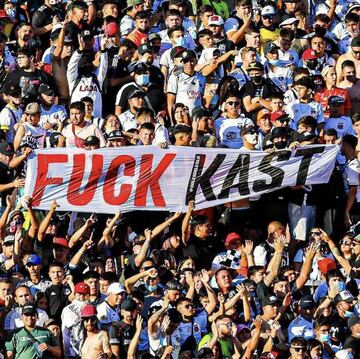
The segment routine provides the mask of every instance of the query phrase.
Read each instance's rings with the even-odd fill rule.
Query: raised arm
[[[190,236],[190,230],[189,225],[193,210],[195,209],[195,201],[190,201],[188,205],[188,209],[183,220],[182,225],[182,241],[185,246],[186,246],[189,240]]]
[[[264,279],[264,282],[267,287],[269,287],[278,274],[279,272],[280,267],[286,240],[285,236],[282,235],[277,238],[274,239],[274,243],[275,251],[274,255],[270,263],[269,264],[272,262],[271,270],[266,276]]]
[[[312,268],[313,260],[318,249],[318,245],[315,243],[311,243],[307,250],[305,254],[305,259],[301,268],[300,274],[299,275],[295,282],[296,283],[296,287],[299,291],[305,285],[308,280],[309,279]]]
[[[140,336],[142,328],[143,320],[141,316],[142,315],[138,315],[136,321],[136,325],[135,323],[136,330],[134,335],[129,345],[128,350],[127,359],[136,359],[137,357],[137,350],[140,338]]]
[[[153,239],[152,235],[152,231],[149,229],[147,229],[144,231],[145,241],[142,246],[140,251],[135,258],[134,261],[136,267],[140,267],[140,266],[142,262],[146,257],[152,240]]]
[[[48,212],[45,217],[40,224],[38,232],[38,241],[41,242],[43,241],[45,237],[46,231],[54,214],[56,210],[59,206],[56,200],[55,199],[52,203],[50,210]]]

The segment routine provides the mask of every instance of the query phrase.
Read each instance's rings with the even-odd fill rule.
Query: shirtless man
[[[83,321],[83,325],[86,331],[85,338],[80,350],[82,359],[105,359],[112,358],[112,353],[110,348],[108,335],[107,332],[99,329],[97,324],[98,320],[96,314],[97,314],[95,306],[88,304],[83,307],[81,311],[81,317]]]

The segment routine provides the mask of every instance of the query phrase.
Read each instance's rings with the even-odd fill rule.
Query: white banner
[[[29,158],[26,179],[25,194],[33,197],[33,207],[39,209],[49,209],[55,198],[60,206],[59,210],[68,211],[107,213],[124,212],[136,210],[155,210],[186,211],[188,202],[194,198],[197,210],[245,198],[252,197],[287,186],[327,183],[333,170],[336,156],[339,150],[338,146],[313,145],[293,150],[281,150],[270,154],[265,152],[171,146],[168,150],[152,146],[140,146],[103,149],[88,151],[80,149],[62,148],[38,150]]]

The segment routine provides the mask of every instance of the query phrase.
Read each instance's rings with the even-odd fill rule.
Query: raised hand
[[[137,315],[136,323],[135,324],[137,333],[138,331],[139,333],[142,329],[143,319],[141,315]]]
[[[274,239],[274,245],[275,251],[279,252],[283,252],[285,245],[286,241],[286,237],[284,235],[280,235]]]
[[[204,282],[204,284],[209,282],[210,281],[210,277],[207,271],[208,270],[202,269],[200,275],[200,279],[203,284]]]
[[[151,229],[147,228],[146,230],[145,228],[144,235],[146,240],[151,240],[152,238],[152,233]]]
[[[239,284],[237,285],[236,286],[236,291],[240,294],[240,298],[248,297],[247,296],[248,292],[244,284]]]
[[[245,240],[245,245],[242,245],[242,249],[245,254],[247,255],[251,255],[253,251],[253,247],[254,245],[253,241],[249,240]]]
[[[146,271],[148,275],[152,278],[156,278],[158,274],[158,272],[156,268],[151,268]]]
[[[283,303],[282,303],[284,307],[289,307],[291,305],[292,301],[292,295],[290,292],[286,294],[283,300]]]

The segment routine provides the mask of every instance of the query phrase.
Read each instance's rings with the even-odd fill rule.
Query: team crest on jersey
[[[338,129],[342,130],[344,128],[344,124],[343,123],[339,123],[338,125]]]
[[[235,140],[236,138],[236,133],[231,131],[226,134],[226,139],[230,141]]]

